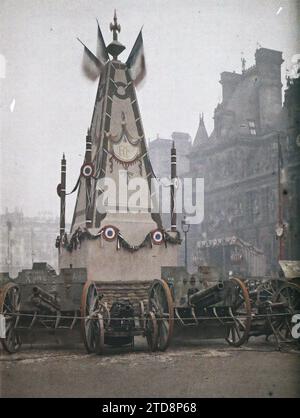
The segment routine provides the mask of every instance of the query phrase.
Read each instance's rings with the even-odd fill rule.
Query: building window
[[[251,120],[249,120],[248,123],[249,128],[250,132],[251,135],[254,136],[256,135],[256,126],[255,121]]]
[[[246,217],[247,221],[251,224],[261,219],[260,203],[259,200],[257,193],[254,191],[250,191],[246,193]]]

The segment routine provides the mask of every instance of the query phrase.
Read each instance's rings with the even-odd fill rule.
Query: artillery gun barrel
[[[42,306],[51,310],[54,310],[50,308],[54,308],[55,311],[60,310],[60,307],[56,298],[56,297],[45,291],[36,285],[35,287],[33,287],[32,303],[33,303],[38,306]]]
[[[189,301],[191,305],[195,305],[203,307],[207,307],[216,303],[220,301],[221,299],[220,295],[220,291],[223,290],[224,286],[223,282],[219,282],[213,286],[210,287],[199,291],[190,296]]]

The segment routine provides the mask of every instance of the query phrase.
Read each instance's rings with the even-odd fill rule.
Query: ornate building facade
[[[299,259],[299,219],[299,193],[300,149],[295,138],[299,138],[299,103],[298,114],[295,110],[295,89],[296,81],[290,81],[285,96],[284,107],[282,104],[281,65],[283,61],[281,52],[260,47],[255,54],[255,65],[246,70],[244,66],[241,74],[226,72],[221,73],[222,101],[216,108],[214,114],[214,130],[208,138],[202,116],[190,156],[190,177],[204,177],[205,186],[204,221],[201,225],[191,227],[189,239],[189,264],[202,262],[217,264],[223,268],[224,274],[230,270],[250,275],[272,274],[278,270],[278,259]],[[249,263],[245,254],[249,250],[256,262]],[[234,243],[240,242],[240,246],[232,245],[232,238]]]

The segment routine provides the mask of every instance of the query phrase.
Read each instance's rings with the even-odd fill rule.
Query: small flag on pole
[[[136,86],[139,85],[146,75],[146,67],[144,49],[143,43],[142,30],[141,30],[137,38],[129,56],[126,63],[130,71],[131,76],[133,81]]]
[[[79,38],[77,38],[79,42],[83,45],[84,48],[82,65],[82,69],[85,75],[92,80],[96,80],[99,76],[101,72],[103,65],[100,61],[83,43]]]
[[[96,54],[98,59],[102,64],[103,65],[107,62],[109,58],[106,47],[105,43],[100,27],[98,20],[97,21],[98,28],[97,43],[97,52]]]

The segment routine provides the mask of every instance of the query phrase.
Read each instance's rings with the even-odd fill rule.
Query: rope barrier
[[[266,319],[270,317],[286,317],[292,315],[289,313],[272,313],[268,314],[256,314],[237,316],[216,316],[182,317],[183,321],[207,320],[224,320],[228,319],[232,320],[235,318]],[[7,314],[7,316],[24,317],[50,319],[77,319],[93,319],[97,320],[99,318],[88,316],[65,316],[57,315],[37,314],[33,314],[17,313],[13,313]],[[117,320],[135,320],[146,319],[139,316],[133,317],[116,317],[110,318],[110,321]],[[155,318],[158,320],[165,320],[169,318],[164,317],[160,317],[156,316]],[[173,321],[180,321],[180,318],[173,317]],[[95,312],[95,315],[98,315],[98,312]]]

